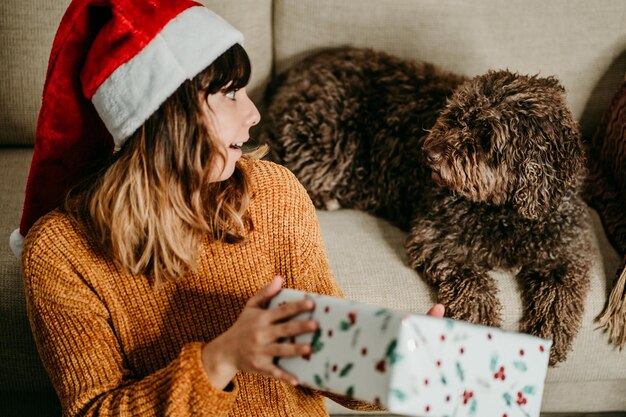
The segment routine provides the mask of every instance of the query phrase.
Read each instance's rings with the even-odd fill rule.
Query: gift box
[[[337,298],[287,289],[283,289],[271,302],[270,307],[286,302],[309,298],[315,301],[315,311],[292,318],[296,320],[311,318],[319,323],[318,331],[289,339],[296,342],[312,344],[312,353],[301,357],[281,358],[276,362],[281,368],[296,375],[303,385],[380,405],[394,413],[412,416],[455,417],[463,416],[532,417],[539,416],[551,341],[527,335],[450,319],[407,313]]]

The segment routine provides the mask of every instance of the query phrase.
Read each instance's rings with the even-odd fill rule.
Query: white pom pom
[[[20,235],[19,229],[15,229],[12,233],[10,237],[10,247],[16,258],[20,259],[22,254],[24,241],[24,237]]]

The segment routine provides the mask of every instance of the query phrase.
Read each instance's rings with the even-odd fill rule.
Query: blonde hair
[[[211,171],[216,158],[222,157],[214,145],[211,133],[202,120],[201,96],[216,93],[225,87],[240,88],[248,83],[251,67],[246,53],[239,45],[235,45],[195,78],[184,83],[127,141],[109,164],[89,181],[71,191],[65,203],[65,211],[81,225],[87,236],[105,256],[112,258],[117,264],[130,273],[148,275],[156,283],[174,279],[194,269],[202,240],[206,238],[232,243],[243,242],[245,232],[253,227],[247,211],[251,199],[250,186],[246,173],[238,164],[232,176],[222,182],[211,182]],[[243,157],[261,157],[265,149],[259,149]]]

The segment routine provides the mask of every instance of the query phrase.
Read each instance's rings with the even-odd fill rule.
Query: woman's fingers
[[[313,332],[317,330],[318,326],[317,322],[313,320],[294,320],[272,326],[268,335],[271,341],[277,340],[282,338],[286,338],[296,336],[307,333]]]
[[[294,375],[290,373],[285,371],[277,366],[272,364],[270,369],[266,371],[267,374],[279,380],[281,380],[294,386],[299,384],[298,378]]]
[[[295,343],[275,343],[268,346],[267,353],[275,358],[290,357],[303,356],[301,355],[311,354],[312,348],[309,344]],[[293,385],[297,385],[299,382],[297,377],[285,371],[276,365],[274,361],[272,361],[271,369],[267,372],[275,378],[282,380]]]
[[[315,307],[315,303],[311,299],[298,300],[300,301],[288,302],[284,303],[268,311],[270,322],[277,322],[291,318],[301,313],[312,311]]]
[[[311,353],[312,349],[311,344],[299,343],[286,343],[275,343],[268,345],[267,350],[268,355],[275,357],[292,357],[304,355]]]
[[[428,312],[427,315],[435,317],[441,318],[443,317],[445,313],[445,309],[444,305],[441,304],[437,304],[431,308]]]

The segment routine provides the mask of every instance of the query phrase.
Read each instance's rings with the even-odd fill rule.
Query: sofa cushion
[[[591,137],[602,112],[622,79],[626,56],[623,52],[624,44],[624,21],[626,17],[626,3],[622,0],[602,0],[591,2],[584,0],[557,0],[553,1],[529,0],[464,2],[455,0],[431,0],[382,2],[378,0],[346,1],[327,0],[276,0],[274,21],[276,70],[281,73],[295,62],[321,48],[348,45],[380,49],[401,57],[432,62],[444,69],[470,76],[483,73],[490,69],[508,69],[525,73],[557,76],[568,92],[568,101],[576,118],[580,119],[585,136]]]
[[[26,315],[25,296],[19,262],[14,256],[8,245],[8,236],[18,226],[22,207],[24,190],[33,149],[0,149],[0,279],[0,332],[3,336],[0,346],[0,392],[33,391],[51,391],[52,387],[44,370],[36,350]]]
[[[0,145],[32,145],[34,141],[34,133],[40,105],[41,96],[50,50],[56,29],[70,0],[5,0],[0,3]],[[265,84],[271,75],[272,63],[272,0],[244,0],[233,2],[206,0],[201,2],[223,17],[244,33],[245,39],[245,46],[251,57],[253,68],[250,90],[252,99],[259,99],[261,92],[259,86]]]
[[[414,270],[408,266],[404,245],[406,234],[383,220],[362,212],[351,210],[317,211],[332,270],[336,279],[348,298],[375,305],[423,314],[436,300],[434,294]],[[595,317],[602,311],[611,279],[620,262],[619,256],[608,241],[596,212],[590,209],[592,235],[595,236],[593,249],[594,257],[591,273],[591,286],[586,301],[582,325],[566,361],[548,370],[542,412],[589,412],[603,410],[626,410],[626,355],[609,343],[607,335],[596,329]],[[499,287],[503,308],[503,328],[514,331],[521,316],[521,304],[517,284],[512,273],[505,271],[492,271],[491,275],[495,277]],[[340,408],[332,403],[332,410],[339,412]]]

